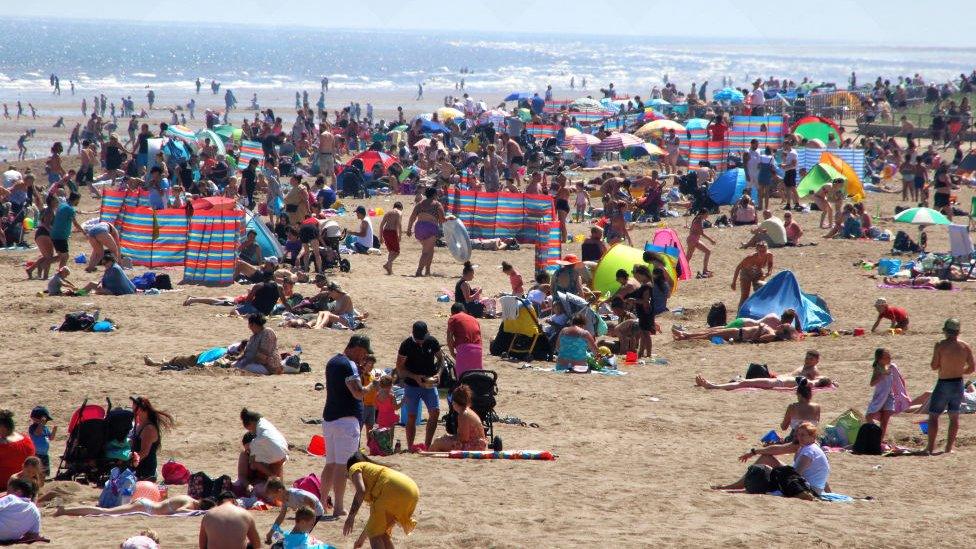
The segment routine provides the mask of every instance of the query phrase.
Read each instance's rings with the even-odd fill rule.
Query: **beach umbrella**
[[[744,95],[739,91],[730,87],[726,87],[716,92],[713,96],[714,100],[719,101],[727,101],[731,103],[742,103],[744,100]]]
[[[391,133],[396,131],[403,132],[409,130],[409,126],[405,124],[402,124],[395,127],[391,130]]]
[[[652,108],[648,107],[643,112],[639,114],[638,119],[640,121],[647,121],[647,122],[655,120],[665,119],[667,117],[661,113],[657,112]]]
[[[169,125],[166,131],[166,135],[172,138],[181,140],[194,145],[196,144],[196,134],[189,128],[182,125]]]
[[[633,134],[640,137],[645,137],[659,134],[669,130],[673,129],[677,132],[682,132],[686,131],[685,127],[675,121],[667,119],[662,119],[649,122],[645,124]]]
[[[621,150],[632,146],[645,144],[642,139],[632,134],[626,133],[614,133],[604,139],[599,144],[595,145],[595,149],[602,152]]]
[[[806,146],[807,148],[822,149],[826,149],[826,145],[820,138],[808,139]]]
[[[212,131],[210,130],[204,129],[196,132],[196,140],[198,144],[202,146],[205,142],[206,139],[210,139],[211,143],[216,146],[218,155],[225,156],[226,152],[222,138]]]
[[[455,118],[464,118],[464,113],[456,108],[448,107],[441,107],[436,111],[440,119],[445,120],[451,120]]]
[[[415,143],[415,147],[419,150],[424,151],[429,147],[431,143],[431,139],[425,138],[420,140]],[[437,141],[437,149],[447,151],[446,147],[444,145],[441,141]]]
[[[517,112],[518,118],[523,122],[530,122],[532,119],[532,114],[530,110],[526,108],[520,108]]]
[[[588,97],[584,97],[572,101],[569,105],[569,109],[582,110],[603,110],[603,105],[598,100]]]
[[[532,94],[525,92],[512,92],[504,98],[504,101],[518,101],[527,100],[531,98]]]
[[[667,152],[662,149],[658,146],[652,143],[639,143],[641,144],[630,146],[629,149],[635,151],[635,157],[643,156],[645,154],[651,156],[666,156]]]
[[[566,127],[564,131],[565,138],[568,139],[575,136],[579,135],[582,133],[579,129],[572,127]]]
[[[383,152],[377,151],[366,151],[359,154],[345,164],[350,165],[353,160],[358,159],[363,162],[363,172],[369,172],[376,163],[381,163],[384,169],[388,168],[397,161],[397,158]]]
[[[951,221],[942,214],[936,210],[924,207],[917,207],[905,210],[899,214],[894,219],[895,222],[908,223],[923,225],[950,225]]]
[[[196,199],[191,203],[194,211],[211,210],[233,210],[238,206],[234,199],[226,197],[215,196]]]
[[[423,132],[428,133],[450,133],[450,131],[447,127],[442,124],[428,120],[422,120],[421,128]]]
[[[830,119],[818,116],[805,116],[796,121],[791,128],[791,133],[799,137],[810,140],[817,139],[824,143],[829,142],[831,135],[839,139],[840,134],[840,130],[836,123]]]
[[[600,144],[602,140],[591,134],[580,133],[568,139],[567,143],[572,146],[581,149],[583,149],[589,146],[594,146]]]
[[[698,118],[694,118],[685,121],[684,125],[686,130],[699,130],[708,128],[709,121],[705,119]]]
[[[667,106],[671,106],[671,103],[667,101],[660,98],[650,99],[649,105],[656,108],[662,108]]]

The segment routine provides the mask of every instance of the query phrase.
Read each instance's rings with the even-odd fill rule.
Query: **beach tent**
[[[242,232],[242,212],[238,210],[205,210],[194,214],[190,220],[185,255],[183,282],[204,285],[228,285],[233,283],[233,275],[236,259],[238,240]]]
[[[222,138],[212,131],[210,130],[204,129],[196,132],[196,139],[198,146],[202,146],[206,139],[210,139],[211,143],[215,145],[219,156],[226,156],[226,150]]]
[[[168,139],[163,145],[161,149],[166,158],[170,159],[176,163],[178,163],[190,160],[190,154],[185,143],[174,139]]]
[[[791,308],[795,310],[802,330],[809,331],[828,326],[833,320],[825,303],[819,296],[802,292],[794,274],[787,270],[778,273],[767,281],[761,288],[754,293],[743,303],[738,312],[738,317],[743,318],[760,319],[770,313],[780,314],[786,309]]]
[[[623,269],[630,273],[635,265],[644,264],[644,250],[618,243],[612,246],[602,258],[594,270],[592,288],[598,292],[608,294],[617,290],[620,286],[616,279],[616,270]],[[660,252],[651,252],[656,254],[663,264],[665,270],[669,276],[673,293],[677,277],[674,258],[666,253]]]
[[[820,162],[813,167],[800,182],[797,188],[798,196],[803,197],[816,192],[825,185],[831,184],[836,179],[845,179],[847,178],[830,163]]]
[[[677,273],[679,280],[686,280],[691,279],[691,270],[682,244],[677,233],[672,228],[664,228],[656,231],[652,240],[652,245],[664,248],[664,251],[676,259]],[[644,249],[647,250],[647,245]]]
[[[746,188],[746,180],[745,171],[741,168],[733,168],[719,175],[713,183],[708,188],[708,196],[718,205],[732,205],[739,199]],[[752,196],[755,201],[758,201],[758,194],[756,189],[752,189]]]
[[[827,151],[821,154],[820,162],[830,165],[846,179],[846,189],[847,195],[853,198],[857,202],[862,201],[865,197],[863,185],[856,171],[846,162],[839,157]]]
[[[512,92],[505,97],[503,101],[521,101],[530,99],[532,96],[532,94],[527,92]]]
[[[804,138],[809,140],[818,139],[826,144],[830,141],[830,134],[839,140],[841,133],[836,123],[830,119],[818,116],[806,116],[796,121],[791,129],[791,133],[801,138]]]
[[[245,232],[252,230],[256,232],[256,242],[261,247],[262,257],[269,257],[274,256],[280,259],[284,257],[285,253],[283,248],[275,236],[258,215],[255,215],[253,211],[244,208],[245,226]]]
[[[421,128],[424,133],[450,133],[450,131],[447,127],[442,124],[428,120],[422,120]]]
[[[397,162],[397,158],[383,152],[375,151],[366,151],[359,154],[345,164],[347,165],[351,165],[352,160],[358,159],[362,161],[364,173],[369,173],[377,162],[381,163],[384,169],[388,169],[393,163]]]
[[[165,133],[166,136],[183,141],[192,145],[195,145],[196,140],[196,136],[190,128],[182,125],[169,125]]]

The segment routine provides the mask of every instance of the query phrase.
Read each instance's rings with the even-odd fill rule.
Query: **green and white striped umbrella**
[[[950,225],[951,221],[939,212],[933,209],[922,207],[918,207],[908,209],[902,212],[895,217],[894,222],[930,225]]]

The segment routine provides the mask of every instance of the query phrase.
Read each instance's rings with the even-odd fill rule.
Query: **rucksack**
[[[161,471],[164,482],[173,485],[181,485],[189,483],[190,475],[189,471],[182,463],[171,460],[162,466]]]
[[[862,424],[858,430],[857,435],[852,448],[852,453],[856,454],[873,455],[882,455],[882,429],[877,423],[870,422]]]
[[[786,497],[794,497],[805,492],[815,494],[806,479],[799,474],[792,466],[786,465],[773,468],[770,474],[771,483]]]
[[[75,331],[86,331],[90,330],[97,320],[97,316],[84,311],[67,313],[62,324],[58,327],[58,331],[72,332]]]
[[[725,326],[727,323],[727,310],[724,302],[717,302],[712,304],[709,310],[706,321],[709,327],[714,327]]]
[[[777,488],[772,484],[771,477],[772,467],[767,465],[753,464],[748,467],[743,479],[745,491],[750,494],[765,494]]]
[[[746,373],[746,379],[767,378],[775,377],[770,374],[767,364],[754,363],[750,363]]]
[[[898,252],[905,252],[916,253],[921,252],[921,247],[912,240],[906,232],[902,231],[898,231],[895,236],[892,246],[892,250]]]

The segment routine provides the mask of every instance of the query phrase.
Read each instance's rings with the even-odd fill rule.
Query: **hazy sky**
[[[701,37],[752,37],[758,39],[832,39],[911,46],[932,45],[951,47],[976,47],[976,36],[970,25],[976,15],[976,2],[969,0],[883,0],[817,0],[777,2],[716,0],[652,0],[617,2],[597,0],[380,0],[234,0],[228,3],[209,0],[45,0],[36,2],[10,2],[1,10],[6,16],[46,18],[59,17],[94,19],[131,19],[168,22],[199,21],[349,28],[478,30],[497,32],[514,31],[529,32],[538,31],[595,34]]]

